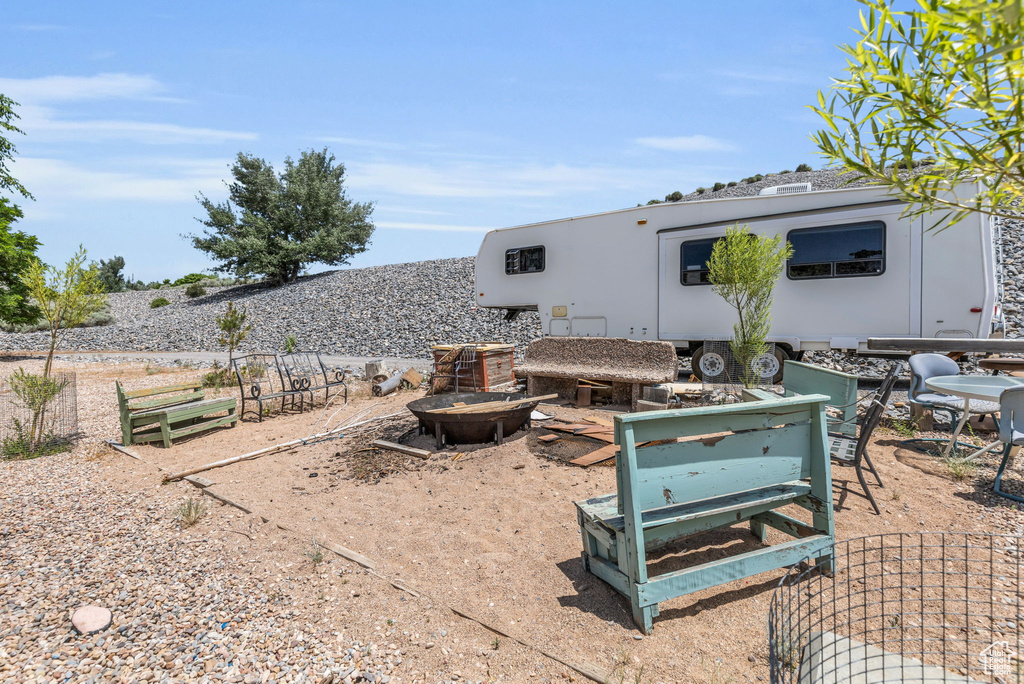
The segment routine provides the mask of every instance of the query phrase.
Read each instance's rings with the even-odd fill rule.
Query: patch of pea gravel
[[[96,463],[66,453],[32,462],[0,463],[4,494],[0,499],[0,681],[23,682],[200,681],[388,682],[401,657],[386,646],[352,641],[313,627],[298,611],[289,592],[294,578],[256,569],[228,551],[218,535],[182,531],[174,514],[183,490],[173,487],[156,495],[127,494],[104,486]],[[94,635],[80,635],[71,626],[71,613],[83,605],[99,605],[113,611],[112,626]]]

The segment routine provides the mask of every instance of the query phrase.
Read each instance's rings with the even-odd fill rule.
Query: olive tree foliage
[[[742,369],[741,382],[748,388],[757,386],[759,377],[751,363],[760,355],[767,352],[766,341],[771,329],[771,307],[773,300],[772,292],[786,262],[793,252],[792,247],[788,242],[783,243],[781,236],[760,236],[750,233],[747,226],[737,224],[728,228],[725,236],[715,242],[708,264],[711,289],[736,310],[738,318],[730,344],[731,351]]]
[[[14,144],[6,138],[5,133],[24,133],[12,123],[20,116],[13,110],[17,103],[7,96],[0,94],[0,190],[13,190],[27,198],[32,199],[32,196],[18,180],[10,174],[9,163],[14,157],[17,150]]]
[[[63,268],[47,266],[38,260],[31,264],[21,278],[29,294],[39,307],[41,316],[47,324],[50,341],[43,374],[47,378],[51,371],[54,353],[60,341],[69,329],[79,326],[91,315],[100,310],[108,300],[105,289],[99,275],[99,269],[95,263],[86,266],[86,251],[81,246]]]
[[[948,219],[952,225],[974,210],[997,216],[1012,216],[1010,205],[1024,196],[1024,26],[1021,0],[920,0],[908,11],[893,10],[894,0],[859,0],[864,6],[857,44],[841,46],[849,59],[845,77],[834,81],[828,95],[819,91],[817,105],[811,107],[827,125],[812,136],[825,158],[888,189],[908,202],[911,216],[939,211],[939,222]],[[981,190],[956,195],[947,192],[956,182],[979,180]]]
[[[325,149],[321,151],[304,151],[297,162],[286,158],[284,170],[279,176],[266,161],[240,152],[231,170],[234,181],[228,185],[229,200],[216,204],[201,194],[198,199],[207,216],[198,220],[209,229],[202,235],[191,235],[193,245],[221,263],[216,270],[233,273],[237,277],[262,276],[278,285],[295,280],[307,264],[343,265],[355,254],[365,251],[374,227],[370,219],[373,209],[372,203],[354,203],[346,195],[344,185],[345,168]]]
[[[0,198],[0,320],[13,326],[35,323],[39,319],[40,309],[32,303],[27,286],[20,276],[26,272],[30,266],[37,262],[36,251],[40,243],[36,238],[21,231],[11,230],[12,223],[23,216],[21,210],[4,198]]]

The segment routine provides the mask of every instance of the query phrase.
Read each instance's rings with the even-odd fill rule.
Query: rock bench
[[[524,362],[515,368],[516,376],[527,376],[527,393],[534,396],[554,393],[565,399],[576,400],[579,380],[583,379],[611,384],[613,403],[630,405],[632,411],[636,410],[643,386],[675,381],[678,375],[678,357],[672,343],[659,341],[642,341],[618,338],[574,337],[546,337],[531,342],[526,351]]]

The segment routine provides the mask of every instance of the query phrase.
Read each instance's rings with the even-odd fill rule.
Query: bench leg
[[[652,634],[653,626],[653,618],[656,613],[656,606],[641,607],[637,605],[634,598],[632,608],[632,612],[634,621],[638,628],[646,635]]]
[[[171,448],[170,425],[168,416],[165,413],[160,420],[160,428],[163,444],[165,448]]]
[[[767,539],[767,526],[762,522],[752,519],[750,521],[750,528],[753,535],[762,543],[766,543]]]

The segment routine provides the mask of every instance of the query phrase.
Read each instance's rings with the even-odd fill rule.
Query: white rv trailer
[[[539,312],[543,334],[554,336],[594,336],[671,341],[682,354],[699,354],[704,340],[731,336],[735,313],[709,286],[706,263],[715,240],[736,223],[746,224],[754,234],[783,235],[795,250],[775,288],[771,337],[779,358],[798,358],[804,350],[866,351],[867,337],[989,337],[1001,324],[993,221],[978,213],[945,230],[931,230],[929,217],[903,218],[904,204],[873,187],[817,191],[796,185],[763,190],[760,196],[656,204],[586,216],[494,230],[486,234],[476,259],[476,299],[480,307]]]

